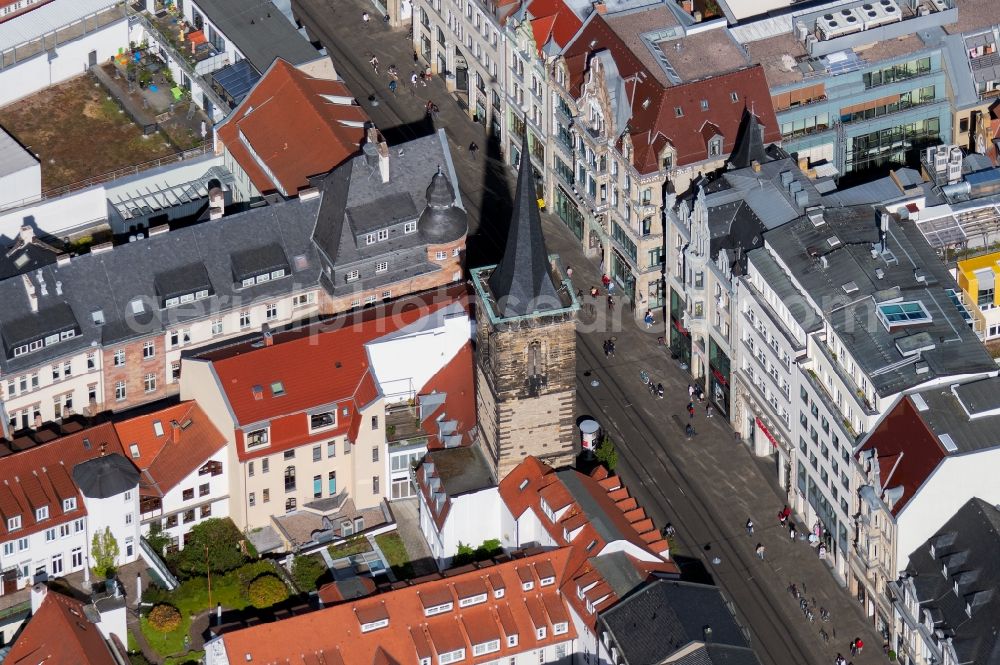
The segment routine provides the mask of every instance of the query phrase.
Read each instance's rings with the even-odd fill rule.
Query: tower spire
[[[745,106],[732,151],[728,160],[730,167],[736,169],[747,168],[755,161],[762,163],[768,161],[765,149],[762,130],[759,120],[753,111],[753,104],[749,109]]]
[[[506,317],[519,316],[561,307],[556,285],[551,278],[548,255],[543,236],[528,145],[527,131],[522,142],[519,170],[511,220],[503,257],[488,279],[489,287],[502,315]]]

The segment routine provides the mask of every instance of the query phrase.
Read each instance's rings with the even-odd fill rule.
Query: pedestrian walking
[[[611,280],[607,286],[607,287],[609,294],[613,294],[615,289],[615,283]]]
[[[378,74],[379,61],[376,55],[372,54],[369,60],[369,62],[373,69],[376,74]]]
[[[706,403],[705,409],[705,413],[707,418],[711,418],[713,417],[712,408],[712,404],[710,403]]]
[[[605,340],[603,343],[603,349],[606,357],[610,357],[610,340]]]
[[[614,309],[614,301],[612,295],[608,295],[607,298],[607,306],[609,311]]]
[[[658,383],[656,387],[656,389],[657,395],[659,399],[663,399],[664,397],[664,389],[662,383]]]
[[[778,514],[779,522],[781,526],[785,526],[791,513],[791,510],[787,504],[786,504],[782,510]]]
[[[844,657],[839,653],[838,653],[836,658],[835,661],[835,665],[846,665],[846,661]]]
[[[689,418],[692,420],[695,414],[694,404],[689,402],[687,406],[687,410],[689,414]]]
[[[689,384],[688,389],[689,401],[693,401],[695,390],[695,388],[693,384]]]
[[[644,321],[647,329],[649,329],[653,326],[654,318],[651,312],[648,309],[644,316]]]
[[[590,294],[592,298],[597,298],[599,294],[599,290],[596,286],[592,286],[590,290]]]
[[[417,86],[417,76],[416,71],[411,71],[410,79],[411,85],[411,94],[415,94],[415,90]]]
[[[386,26],[388,26],[390,22],[390,18],[389,14],[385,14],[383,18],[383,21]]]
[[[790,521],[789,520],[788,526],[790,539],[794,540],[796,535],[796,528],[794,523]]]
[[[395,96],[396,94],[397,88],[397,84],[396,80],[390,80],[388,84],[388,87],[391,93]]]
[[[763,561],[765,558],[765,553],[766,547],[761,543],[757,543],[755,550],[755,552],[758,558]]]
[[[573,274],[573,270],[571,266],[567,265],[565,271],[568,279],[571,279]]]
[[[686,437],[690,439],[691,437],[695,435],[695,431],[693,427],[689,422],[685,427],[685,431]]]
[[[611,282],[610,278],[607,274],[603,274],[601,280],[603,285],[605,289],[608,289]]]
[[[616,351],[615,343],[615,339],[611,338],[609,341],[611,357],[614,358],[615,356],[615,349]]]
[[[473,141],[469,146],[469,151],[475,161],[479,149],[478,145]]]
[[[366,29],[369,27],[370,21],[370,16],[368,12],[367,11],[363,11],[362,15],[362,19],[364,26]]]
[[[856,656],[861,654],[863,649],[863,642],[860,637],[856,637],[852,642],[851,647],[852,656]]]
[[[746,529],[749,536],[752,536],[754,533],[754,524],[751,518],[748,518],[746,522]]]
[[[413,52],[413,62],[415,65],[418,64],[419,60],[419,56],[417,51],[415,49]]]

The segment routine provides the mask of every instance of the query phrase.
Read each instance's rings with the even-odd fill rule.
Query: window
[[[6,556],[12,556],[15,551],[15,545],[14,541],[10,541],[3,544],[3,554],[6,558]]]
[[[194,488],[189,488],[182,491],[182,500],[186,501],[194,499]]]
[[[245,433],[245,448],[248,449],[268,445],[269,439],[269,433],[267,428],[252,431]]]
[[[313,462],[322,460],[322,447],[319,445],[312,447],[312,458]]]
[[[143,359],[153,358],[155,355],[155,343],[152,341],[146,341],[143,345]]]
[[[211,325],[211,333],[213,336],[222,334],[224,329],[222,320],[214,320]]]
[[[126,382],[121,380],[116,382],[115,387],[115,397],[116,401],[123,401],[127,398]]]
[[[541,640],[546,638],[547,634],[547,628],[543,626],[536,629],[536,635],[537,639]]]
[[[380,477],[376,475],[372,477],[372,493],[377,496],[380,492]]]
[[[375,463],[379,462],[379,447],[375,445],[372,449],[372,462]]]
[[[375,272],[378,273],[386,272],[388,269],[388,262],[381,261],[376,263],[375,268]]]
[[[296,487],[296,470],[294,466],[286,466],[284,473],[284,487],[286,493],[295,491]]]
[[[314,431],[317,430],[326,429],[336,425],[336,411],[334,410],[311,414],[310,415],[310,429]]]
[[[518,634],[512,634],[507,636],[507,646],[512,647],[517,646],[518,642]]]
[[[29,550],[29,540],[26,536],[17,540],[17,547],[19,552]]]
[[[331,458],[336,456],[336,440],[332,440],[327,443],[327,458]]]
[[[366,244],[374,244],[376,241],[376,234],[374,233],[370,233],[366,235]]]
[[[210,486],[207,482],[203,484],[199,485],[199,496],[202,497],[207,496],[210,492]]]
[[[36,509],[35,514],[36,512],[36,521],[40,521],[46,519],[48,519],[49,515],[49,511],[48,506],[43,506]]]
[[[266,488],[262,490],[262,499],[263,503],[268,503],[270,500],[270,495],[269,490],[270,489]]]
[[[69,537],[71,534],[71,525],[69,523],[60,525],[59,530],[59,535],[60,539]]]
[[[195,513],[194,509],[189,509],[182,514],[182,523],[187,524],[196,521]]]
[[[262,458],[261,463],[262,473],[266,473],[265,474],[269,472],[269,458]]]
[[[447,258],[447,252],[445,251],[437,251],[435,254],[435,259],[438,260],[443,260]]]
[[[376,415],[371,417],[371,429],[373,430],[377,430],[379,426],[378,423],[378,416]]]
[[[351,270],[347,272],[346,277],[346,281],[350,282],[358,280],[360,276],[359,270]]]
[[[62,503],[64,512],[68,512],[76,509],[76,500],[75,496],[70,498],[64,499]]]
[[[568,622],[561,622],[553,624],[553,635],[559,635],[566,634],[568,631]]]
[[[248,462],[248,477],[254,477],[255,473],[255,465],[253,461],[249,461],[251,462]]]
[[[417,221],[411,221],[404,224],[404,234],[410,234],[416,232],[417,228]]]
[[[328,496],[334,496],[337,491],[337,487],[336,472],[331,470],[328,474]]]
[[[286,499],[285,510],[287,512],[291,512],[296,510],[297,506],[297,499],[293,498]]]
[[[315,475],[313,478],[313,498],[322,498],[322,475]]]
[[[256,504],[256,496],[255,492],[250,492],[248,495],[248,503],[250,507],[254,507]]]
[[[434,616],[440,614],[451,611],[453,608],[453,602],[449,602],[425,608],[424,613],[426,617]]]
[[[124,349],[119,349],[114,352],[113,361],[113,365],[117,367],[121,367],[125,365],[125,353]]]
[[[448,664],[461,661],[465,659],[465,649],[461,648],[450,652],[439,654],[438,661],[439,665],[448,665]],[[364,633],[364,626],[362,626],[362,630]]]
[[[76,519],[73,524],[74,533],[83,532],[85,524],[83,519]]]
[[[265,315],[266,320],[270,321],[278,318],[277,304],[266,304]]]
[[[147,373],[144,378],[144,392],[149,393],[155,392],[156,388],[156,373]]]
[[[126,513],[125,518],[125,524],[127,525],[131,525],[133,520],[133,516],[132,513]]]
[[[295,454],[296,454],[294,449],[290,450],[288,450],[283,453],[283,459],[286,460],[290,460],[295,458]]]
[[[45,530],[44,536],[46,542],[50,542],[55,541],[57,537],[55,528]]]
[[[251,323],[250,311],[241,311],[239,317],[239,323],[240,329],[245,329],[250,327]]]
[[[498,651],[500,648],[500,643],[499,638],[485,643],[477,644],[473,646],[473,652],[474,656],[480,656]]]
[[[487,594],[483,593],[481,594],[459,599],[459,607],[467,607],[479,604],[486,602],[487,598]]]
[[[272,392],[272,396],[277,397],[281,396],[285,394],[285,390],[282,382],[279,381],[275,382],[271,382],[270,387]]]

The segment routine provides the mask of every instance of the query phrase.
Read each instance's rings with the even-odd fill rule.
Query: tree
[[[470,546],[459,541],[456,553],[452,559],[452,566],[456,567],[475,562],[475,550]]]
[[[618,462],[618,453],[612,441],[606,436],[597,449],[595,453],[598,460],[607,467],[610,472],[614,472]]]
[[[477,561],[484,561],[492,558],[502,553],[501,543],[499,539],[490,539],[482,541],[484,542],[475,550],[474,555]]]
[[[166,548],[170,543],[171,539],[163,530],[160,522],[156,521],[151,524],[149,533],[145,538],[147,542],[150,546],[158,555],[162,556]]]
[[[147,621],[152,628],[159,632],[164,633],[172,632],[180,626],[181,622],[181,614],[177,608],[169,604],[158,604],[152,608],[147,617]]]
[[[258,577],[250,583],[247,592],[249,603],[259,609],[268,608],[287,599],[289,595],[288,588],[278,577],[272,574],[265,574]]]
[[[109,579],[115,572],[120,549],[117,541],[112,534],[107,526],[104,531],[95,533],[92,540],[91,554],[93,573],[100,579]]]
[[[211,518],[194,526],[189,533],[189,538],[183,549],[174,555],[171,561],[181,575],[188,577],[206,575],[209,569],[214,573],[224,572],[237,568],[245,562],[246,558],[241,547],[243,535],[229,518]]]
[[[292,569],[292,577],[296,585],[301,591],[306,592],[312,591],[316,589],[318,580],[326,571],[326,566],[318,559],[314,556],[298,556],[294,558]]]

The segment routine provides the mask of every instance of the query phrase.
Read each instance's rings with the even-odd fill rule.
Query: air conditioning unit
[[[859,31],[863,29],[863,24],[859,17],[850,9],[843,9],[835,12],[824,14],[818,17],[816,25],[822,40],[829,40]]]
[[[805,23],[801,21],[797,21],[795,24],[795,31],[798,41],[804,42],[810,33]]]

